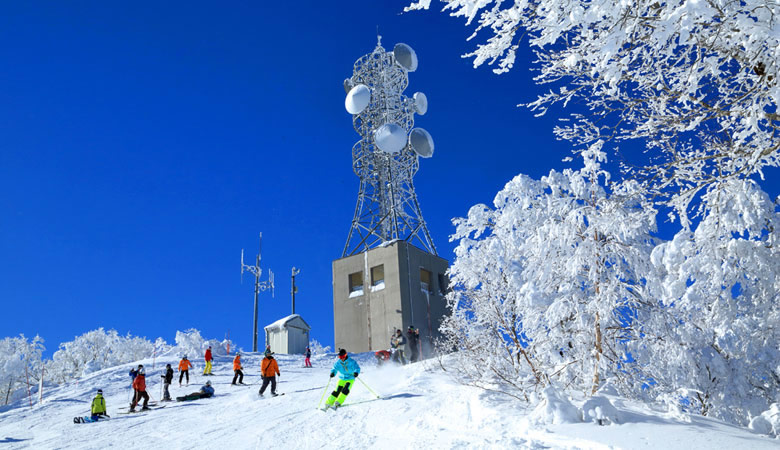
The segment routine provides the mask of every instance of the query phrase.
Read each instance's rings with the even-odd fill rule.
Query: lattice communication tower
[[[418,170],[420,157],[428,158],[433,155],[434,145],[430,134],[422,128],[414,128],[414,113],[422,115],[427,111],[427,97],[419,91],[410,98],[402,94],[408,85],[408,73],[417,69],[417,55],[411,47],[402,43],[396,44],[391,52],[385,51],[378,36],[377,46],[371,53],[363,56],[355,62],[352,77],[343,81],[346,94],[345,107],[353,116],[353,125],[361,138],[352,148],[353,170],[361,180],[355,212],[342,256],[347,257],[394,240],[408,241],[436,256],[436,251],[420,209],[412,178]]]

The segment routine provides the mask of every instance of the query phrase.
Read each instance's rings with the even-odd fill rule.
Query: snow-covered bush
[[[620,424],[619,412],[610,401],[610,400],[603,396],[596,395],[586,400],[581,409],[582,415],[582,420],[586,422],[594,422],[600,425]]]
[[[85,374],[152,356],[154,349],[154,344],[146,339],[129,335],[123,337],[118,334],[116,330],[105,331],[102,327],[77,337],[72,341],[60,344],[59,350],[55,352],[51,361],[47,361],[46,368],[48,374],[47,377],[59,383],[83,376]]]
[[[309,346],[311,351],[312,351],[312,355],[323,355],[328,353],[332,351],[331,350],[330,346],[323,347],[321,343],[320,343],[316,340],[312,339]]]
[[[528,415],[527,420],[531,423],[535,425],[577,423],[581,422],[581,414],[579,409],[571,403],[565,395],[553,386],[548,386],[543,389],[540,396],[540,400],[532,412]]]
[[[654,381],[650,389],[657,392],[686,392],[683,402],[700,413],[742,424],[766,409],[780,397],[780,378],[775,371],[780,360],[780,307],[780,237],[777,232],[780,225],[780,213],[766,194],[752,181],[731,180],[723,183],[703,197],[708,212],[693,232],[682,230],[670,242],[659,245],[651,255],[656,272],[649,285],[661,303],[641,319],[646,323],[646,347],[635,354],[651,370]]]
[[[749,424],[749,428],[755,432],[761,434],[765,434],[773,436],[780,436],[780,404],[776,403],[773,403],[768,410],[759,415],[760,416],[753,417]]]
[[[18,397],[26,393],[28,377],[31,384],[36,383],[40,378],[42,363],[41,356],[44,349],[43,339],[37,336],[30,340],[21,335],[17,337],[8,337],[0,340],[0,402],[5,405],[13,401]]]
[[[636,310],[643,308],[643,276],[647,273],[652,241],[649,234],[655,227],[655,211],[642,197],[635,183],[623,183],[608,193],[604,186],[608,174],[600,168],[606,156],[597,145],[584,153],[585,167],[580,170],[553,171],[539,181],[519,174],[495,197],[493,210],[483,204],[472,207],[467,217],[455,220],[456,232],[451,239],[460,241],[449,274],[455,290],[447,297],[451,315],[442,322],[441,330],[445,338],[439,348],[446,352],[456,348],[457,375],[478,386],[500,381],[521,398],[532,384],[543,386],[557,380],[563,387],[595,392],[606,375],[620,382],[625,391],[639,385],[626,353],[641,335],[634,318]]]

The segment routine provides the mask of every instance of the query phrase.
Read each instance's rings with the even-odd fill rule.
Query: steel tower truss
[[[415,100],[402,94],[408,85],[408,71],[397,62],[395,54],[381,47],[381,37],[376,48],[370,53],[355,61],[352,78],[345,80],[345,88],[362,84],[370,88],[371,98],[368,106],[359,113],[353,115],[353,127],[362,138],[352,147],[353,170],[360,179],[360,186],[354,215],[342,257],[356,254],[394,240],[408,241],[435,255],[436,250],[422,215],[412,180],[419,167],[418,155],[409,143],[396,153],[388,153],[378,148],[374,136],[377,129],[384,124],[397,124],[408,134],[414,126]]]

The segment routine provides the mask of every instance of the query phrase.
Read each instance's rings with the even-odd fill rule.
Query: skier
[[[212,359],[213,361],[212,355],[211,346],[209,346],[205,353],[205,366],[203,375],[212,375],[211,371],[212,369]]]
[[[186,401],[212,397],[214,395],[215,391],[211,385],[211,381],[207,380],[204,386],[197,392],[192,393],[184,396],[177,397],[177,401]]]
[[[129,376],[131,377],[131,387],[133,390],[132,399],[134,399],[137,394],[137,392],[135,388],[134,387],[134,382],[139,370],[140,370],[144,367],[140,363],[136,369],[131,368],[129,372]]]
[[[411,351],[411,355],[410,362],[416,362],[420,359],[419,350],[419,331],[410,325],[407,331],[408,341]]]
[[[237,352],[233,362],[234,377],[231,384],[236,386],[236,381],[238,378],[238,384],[243,385],[243,380],[244,374],[243,376],[241,361],[240,359],[241,355]]]
[[[180,372],[179,383],[180,387],[183,379],[186,374],[186,384],[189,385],[189,374],[188,370],[193,367],[191,363],[188,359],[186,355],[184,355],[178,366]]]
[[[130,412],[135,412],[135,408],[141,398],[145,399],[141,410],[149,410],[148,406],[149,396],[146,391],[145,376],[145,371],[142,365],[138,370],[135,378],[133,382],[133,387],[136,391],[133,401],[130,406]]]
[[[354,382],[354,379],[360,374],[360,368],[357,362],[353,359],[349,358],[345,349],[339,349],[338,359],[334,364],[330,374],[331,379],[337,372],[340,378],[336,390],[332,392],[326,401],[325,411],[331,407],[336,408],[343,404]]]
[[[272,396],[277,396],[276,389],[276,375],[280,375],[280,373],[277,362],[273,357],[274,352],[266,351],[265,356],[261,364],[261,371],[263,382],[258,394],[262,396],[269,383],[271,384],[271,392]]]
[[[102,417],[108,417],[105,400],[102,394],[102,389],[98,389],[96,397],[93,399],[91,409],[91,421],[98,421]]]
[[[166,370],[165,374],[160,376],[164,379],[164,385],[163,383],[164,388],[163,401],[171,401],[171,399],[169,391],[169,387],[172,382],[174,376],[174,372],[170,364],[166,364]]]
[[[307,368],[312,368],[311,361],[310,363],[311,354],[311,350],[309,346],[307,346],[305,352],[305,359],[304,363],[305,363],[304,367]]]
[[[405,365],[407,362],[404,355],[404,347],[407,343],[406,339],[403,335],[402,330],[398,329],[393,337],[391,335],[391,348],[394,349],[393,354],[393,361],[400,363]]]

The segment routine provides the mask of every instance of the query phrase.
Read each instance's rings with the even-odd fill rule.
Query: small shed
[[[304,353],[306,348],[309,344],[309,334],[311,327],[297,314],[292,314],[273,323],[265,327],[266,345],[270,345],[272,351],[276,353],[287,354],[300,354]]]

